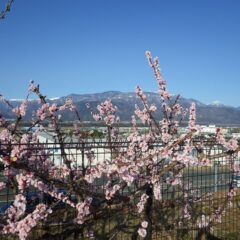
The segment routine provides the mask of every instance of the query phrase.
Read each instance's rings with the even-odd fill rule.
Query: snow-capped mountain
[[[137,104],[141,107],[142,106],[141,102],[134,92],[107,91],[102,93],[84,94],[71,94],[67,96],[50,98],[48,100],[49,103],[63,104],[67,98],[71,98],[76,105],[80,113],[81,119],[91,121],[92,119],[90,112],[90,110],[86,108],[86,103],[90,103],[91,109],[96,109],[97,105],[106,99],[110,98],[112,100],[113,104],[117,106],[118,110],[118,114],[122,121],[130,121],[135,109],[135,104]],[[188,108],[192,102],[195,102],[197,109],[197,120],[199,123],[224,124],[240,124],[240,108],[226,106],[216,101],[211,104],[205,104],[197,100],[193,99],[180,98],[180,102],[183,108]],[[148,98],[149,104],[155,104],[158,109],[160,109],[161,103],[158,93],[149,92],[145,92]],[[35,100],[29,101],[29,107],[26,116],[25,120],[31,119],[32,113],[34,111],[39,107],[39,103]],[[0,113],[10,119],[14,117],[14,115],[8,107],[2,102],[0,102]],[[73,114],[69,113],[63,115],[63,121],[69,121],[74,119]],[[19,105],[21,101],[20,99],[12,99],[10,101],[13,106]],[[157,110],[156,116],[159,120],[162,116],[161,111]]]

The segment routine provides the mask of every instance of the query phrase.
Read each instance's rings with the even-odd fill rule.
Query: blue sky
[[[22,1],[16,0],[13,5],[12,9],[5,20],[0,22],[0,93],[9,98],[21,98],[25,96],[28,83],[30,79],[34,79],[41,87],[43,92],[49,97],[63,96],[71,93],[86,93],[101,92],[110,90],[129,91],[134,91],[136,85],[140,85],[145,91],[157,91],[156,84],[154,78],[145,58],[145,51],[150,50],[154,56],[159,56],[161,68],[169,89],[174,94],[180,93],[184,97],[197,99],[205,103],[210,103],[217,100],[228,105],[240,106],[240,13],[240,0],[234,0],[127,0],[26,0]],[[6,1],[0,0],[1,5]]]

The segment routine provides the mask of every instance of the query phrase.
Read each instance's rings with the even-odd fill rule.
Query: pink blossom
[[[21,152],[21,150],[20,146],[14,146],[11,152],[11,156],[14,157],[19,157]]]
[[[10,141],[12,138],[10,131],[7,129],[3,129],[0,133],[0,140],[4,142]]]
[[[4,182],[0,182],[0,191],[5,188],[6,184]]]
[[[26,134],[23,134],[20,141],[21,144],[26,144],[30,142],[30,135]]]
[[[151,105],[149,108],[149,111],[154,112],[156,112],[157,108],[155,105]]]
[[[138,97],[140,97],[142,101],[146,103],[147,98],[145,94],[144,95],[142,89],[138,86],[137,86],[135,91]]]
[[[189,111],[189,129],[191,130],[195,129],[196,125],[195,127],[196,121],[196,108],[195,103],[192,103],[190,108]]]
[[[138,85],[135,90],[136,94],[139,96],[141,96],[143,93],[140,87]]]
[[[100,115],[98,114],[94,114],[92,115],[95,121],[100,121],[102,119]]]
[[[135,105],[135,113],[136,115],[142,122],[144,124],[148,123],[148,125],[151,121],[150,116],[147,109],[145,108],[141,111],[137,105]]]
[[[129,187],[133,182],[135,179],[135,175],[137,174],[134,174],[126,170],[127,171],[122,171],[122,173],[120,175],[122,179],[126,182]]]
[[[106,124],[107,125],[111,126],[111,124],[112,126],[115,121],[115,115],[111,115],[113,114],[106,116],[104,119],[104,120]]]
[[[168,143],[172,138],[172,135],[171,135],[167,133],[162,133],[162,140],[164,143]]]
[[[40,204],[38,205],[37,205],[35,210],[24,218],[18,222],[14,223],[11,223],[11,221],[8,225],[4,226],[3,231],[4,234],[14,234],[18,233],[20,240],[26,240],[27,237],[32,228],[35,227],[40,220],[47,218],[47,217],[52,211],[51,209],[47,209],[47,206],[44,204]]]
[[[175,103],[177,104],[174,104],[172,108],[176,115],[180,115],[182,112],[182,108],[180,104],[179,103]]]
[[[138,212],[139,213],[141,213],[144,209],[144,205],[146,204],[147,200],[149,197],[148,195],[144,193],[143,195],[142,193],[139,203],[137,204]]]
[[[139,228],[138,230],[138,234],[142,237],[144,238],[145,236],[146,238],[147,232],[145,228]]]
[[[88,216],[90,213],[90,207],[92,200],[92,198],[88,198],[83,202],[81,202],[76,205],[76,210],[77,208],[78,214],[76,218],[75,217],[75,222],[81,225],[82,224],[84,223],[86,216]]]
[[[25,116],[27,107],[27,103],[28,103],[27,101],[23,101],[20,106],[17,107],[12,109],[12,113],[13,111],[18,117],[23,116]]]
[[[234,138],[233,138],[228,141],[226,141],[222,133],[220,128],[219,127],[216,131],[216,139],[218,142],[219,143],[223,145],[227,150],[232,151],[236,151],[238,148],[238,141]]]
[[[117,184],[112,187],[107,185],[105,187],[106,189],[105,196],[107,200],[110,200],[120,188],[120,185]]]
[[[100,178],[102,175],[103,171],[101,165],[97,164],[96,166],[93,166],[89,169],[88,170],[85,176],[85,180],[89,183],[93,183],[93,182],[96,178]]]
[[[211,161],[207,158],[201,158],[203,159],[198,159],[198,163],[196,163],[200,166],[212,166],[213,165],[213,161]]]
[[[18,183],[18,187],[21,192],[26,189],[27,186],[28,188],[30,181],[30,179],[26,176],[22,174],[18,174],[16,177],[16,179]]]
[[[53,103],[55,104],[52,104],[49,108],[50,113],[52,114],[58,110],[57,104]]]
[[[22,174],[18,174],[16,178],[18,182],[19,186],[19,189],[24,189],[28,186],[31,185],[35,187],[41,191],[46,193],[55,198],[60,200],[65,203],[71,206],[71,207],[75,207],[75,205],[67,196],[62,193],[60,193],[56,190],[58,189],[51,189],[45,184],[41,181],[34,178],[33,174],[28,174],[24,175]]]
[[[232,138],[233,139],[230,139],[226,145],[226,147],[228,150],[235,151],[238,149],[238,141],[236,139]]]
[[[148,226],[148,222],[147,221],[143,221],[141,224],[142,227],[146,229]]]
[[[222,133],[220,128],[217,128],[216,131],[216,139],[220,144],[225,145],[226,145],[226,141]]]
[[[153,59],[150,52],[148,51],[146,51],[146,56],[148,60],[150,67],[152,67],[156,79],[159,87],[159,93],[162,100],[163,100],[170,97],[170,95],[166,88],[166,83],[162,76],[159,66],[159,62],[158,58]]]
[[[153,189],[155,199],[160,201],[161,199],[162,201],[161,187],[160,183],[158,182],[154,184]]]
[[[98,113],[92,113],[93,118],[97,121],[104,120],[104,121],[107,126],[111,126],[117,121],[118,117],[115,116],[115,113],[117,109],[118,108],[114,107],[110,99],[106,100],[99,105],[97,107]]]
[[[70,173],[70,169],[64,164],[63,164],[59,166],[52,166],[50,170],[48,171],[51,172],[51,176],[56,179],[60,179],[62,180],[66,179],[69,175]]]
[[[46,103],[42,105],[41,108],[38,109],[36,113],[36,115],[39,119],[43,121],[48,115],[47,112],[49,108],[49,103]]]
[[[26,209],[26,198],[21,194],[19,194],[15,196],[15,200],[12,206],[8,208],[6,212],[7,212],[8,217],[10,221],[14,222],[20,218],[20,216],[22,216]]]

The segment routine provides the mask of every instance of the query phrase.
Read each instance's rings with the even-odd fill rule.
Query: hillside
[[[136,96],[134,92],[128,92],[108,91],[108,92],[89,94],[70,94],[70,95],[53,99],[49,99],[48,102],[52,103],[61,104],[68,98],[72,98],[73,102],[75,103],[80,113],[81,119],[84,121],[91,121],[92,119],[89,108],[88,110],[85,104],[89,103],[92,110],[96,109],[97,105],[103,101],[108,98],[112,99],[113,104],[118,107],[118,114],[122,121],[130,121],[130,120],[135,108],[135,104],[142,106],[141,102]],[[216,104],[208,105],[200,102],[194,99],[181,98],[180,102],[184,108],[188,108],[192,102],[196,102],[197,112],[197,119],[198,123],[211,124],[240,124],[240,108],[236,108],[228,106],[221,104]],[[28,110],[26,115],[25,120],[31,120],[32,112],[37,110],[39,105],[37,101],[33,100],[30,101]],[[154,103],[160,110],[160,101],[159,97],[157,93],[147,92],[146,94],[148,97],[149,103]],[[13,113],[8,109],[4,103],[0,102],[0,113],[7,118],[10,119],[14,117]],[[75,119],[72,113],[67,112],[67,114],[63,114],[63,121],[70,121]],[[20,100],[9,100],[14,107],[20,104]],[[162,115],[159,109],[156,114],[156,118],[160,119]]]

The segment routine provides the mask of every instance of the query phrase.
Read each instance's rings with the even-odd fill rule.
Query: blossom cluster
[[[3,228],[3,234],[18,234],[20,240],[26,240],[28,235],[32,228],[36,226],[39,221],[47,218],[47,216],[53,211],[50,209],[48,209],[47,205],[43,204],[38,204],[40,205],[37,205],[35,210],[31,213],[21,220],[16,222],[11,222]]]
[[[46,193],[55,198],[71,206],[71,207],[75,207],[75,204],[70,200],[68,196],[61,192],[58,192],[57,189],[50,189],[48,185],[45,184],[41,181],[34,178],[33,174],[28,174],[26,175],[20,174],[16,176],[19,184],[19,189],[23,190],[24,189],[30,185],[31,185],[36,188],[42,192]]]
[[[76,208],[78,212],[76,219],[75,217],[75,222],[81,225],[82,224],[84,223],[86,216],[88,216],[90,213],[90,208],[92,200],[92,198],[88,198],[83,202],[81,202],[76,205]]]
[[[110,99],[108,99],[104,101],[104,102],[97,106],[98,113],[92,113],[92,115],[95,120],[95,121],[99,121],[103,120],[107,126],[111,126],[120,119],[115,115],[117,108],[114,106],[113,105]]]
[[[166,82],[163,78],[159,67],[159,62],[158,58],[153,59],[151,53],[148,51],[146,51],[146,56],[148,60],[150,67],[152,67],[154,71],[155,77],[157,81],[159,88],[159,93],[161,97],[162,100],[170,97],[170,93],[167,90],[166,86]]]
[[[190,130],[195,129],[196,121],[196,108],[195,103],[192,103],[190,108],[189,115],[189,128],[192,129]]]
[[[28,104],[27,100],[24,100],[21,104],[21,105],[16,107],[12,109],[12,113],[13,111],[18,117],[22,117],[25,116],[27,108],[27,104]]]
[[[216,131],[216,140],[228,150],[231,151],[235,151],[237,150],[239,146],[238,147],[238,143],[237,139],[233,138],[228,141],[225,139],[222,133],[220,128],[219,127]]]
[[[112,187],[110,181],[109,184],[108,183],[105,187],[106,189],[105,194],[105,198],[108,200],[110,200],[121,187],[119,187],[121,186],[117,184],[113,186]]]
[[[21,194],[19,194],[15,196],[15,200],[12,206],[7,209],[8,221],[11,222],[15,222],[25,213],[26,207],[26,198]]]
[[[138,212],[139,213],[141,213],[144,209],[145,203],[146,205],[147,199],[150,197],[148,195],[144,193],[143,195],[142,193],[139,203],[137,204]]]

